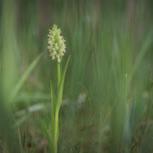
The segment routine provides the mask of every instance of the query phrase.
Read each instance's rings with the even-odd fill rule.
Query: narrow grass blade
[[[14,88],[14,91],[12,92],[11,101],[14,101],[14,99],[17,95],[23,85],[31,73],[38,63],[41,57],[42,57],[42,52],[39,56],[38,54],[38,57],[33,61],[25,72],[22,76],[21,78]]]
[[[153,32],[151,32],[151,33],[145,41],[142,47],[142,48],[139,53],[137,57],[134,65],[133,70],[131,74],[131,78],[130,78],[131,80],[133,76],[137,70],[141,63],[141,62],[146,54],[147,52],[148,50],[149,52],[149,48],[153,42],[152,38],[153,36]]]

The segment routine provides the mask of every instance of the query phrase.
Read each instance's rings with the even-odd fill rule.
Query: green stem
[[[61,78],[61,68],[60,63],[57,63],[57,87],[58,89],[60,84]]]
[[[62,103],[63,92],[64,86],[65,76],[67,69],[68,64],[69,62],[69,58],[64,68],[64,71],[61,71],[61,67],[60,63],[57,63],[57,77],[56,88],[54,88],[52,82],[51,85],[51,95],[52,107],[51,124],[52,135],[51,138],[51,147],[52,153],[57,153],[58,151],[58,147],[59,131],[59,114]],[[56,89],[56,93],[55,91]]]
[[[60,63],[57,63],[57,92],[56,99],[53,100],[54,103],[56,103],[55,106],[52,111],[53,111],[52,116],[52,128],[53,132],[52,130],[53,136],[53,140],[52,149],[53,153],[57,153],[58,149],[56,148],[58,148],[58,144],[59,130],[59,105],[58,107],[59,102],[60,92],[59,93],[60,88],[61,76],[61,68]]]

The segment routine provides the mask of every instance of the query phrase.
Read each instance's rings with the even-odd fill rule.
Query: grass
[[[153,89],[152,72],[152,43],[153,39],[152,30],[152,25],[149,14],[149,2],[142,1],[136,9],[137,12],[141,11],[141,15],[132,13],[135,18],[135,24],[126,23],[131,19],[127,14],[129,8],[125,9],[124,2],[120,1],[109,7],[105,0],[102,7],[100,1],[95,2],[91,1],[65,1],[61,2],[53,0],[52,5],[46,2],[45,9],[39,4],[35,1],[20,2],[17,6],[13,1],[5,0],[1,6],[0,26],[1,30],[0,45],[1,50],[0,55],[0,144],[5,152],[10,152],[20,153],[56,152],[58,142],[58,152],[77,153],[97,153],[104,152],[117,153],[121,152],[130,153],[149,153],[152,149],[152,137],[153,133],[152,128],[153,124],[152,107],[153,97],[152,93]],[[58,76],[55,62],[51,62],[47,49],[47,40],[48,26],[54,23],[58,24],[61,28],[66,40],[67,52],[61,64],[61,70]],[[64,67],[70,54],[71,56],[68,69]],[[62,78],[64,84],[59,87],[58,84]],[[55,107],[51,107],[53,101],[59,104]],[[40,5],[41,9],[37,13],[38,9],[31,9]],[[57,131],[61,134],[53,136]],[[19,24],[17,19],[23,19]],[[58,116],[55,121],[55,113]],[[16,14],[17,8],[20,13]],[[53,146],[56,148],[53,152]],[[69,9],[66,8],[69,4]],[[148,13],[145,13],[146,8]],[[2,151],[0,146],[0,153]],[[24,20],[25,17],[29,18]]]

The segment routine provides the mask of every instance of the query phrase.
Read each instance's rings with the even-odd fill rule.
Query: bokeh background
[[[153,53],[153,0],[1,0],[0,3],[0,152],[19,153],[48,153],[50,152],[46,134],[47,128],[50,123],[50,79],[57,80],[53,78],[55,71],[55,64],[49,56],[47,48],[48,30],[56,23],[61,29],[66,41],[66,54],[62,62],[64,63],[70,54],[71,58],[67,74],[62,109],[60,113],[60,130],[59,153],[138,153],[151,153],[153,150]]]

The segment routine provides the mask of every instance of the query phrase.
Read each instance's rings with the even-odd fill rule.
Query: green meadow
[[[153,45],[153,2],[150,0],[1,0],[0,3],[0,153],[153,153]]]

